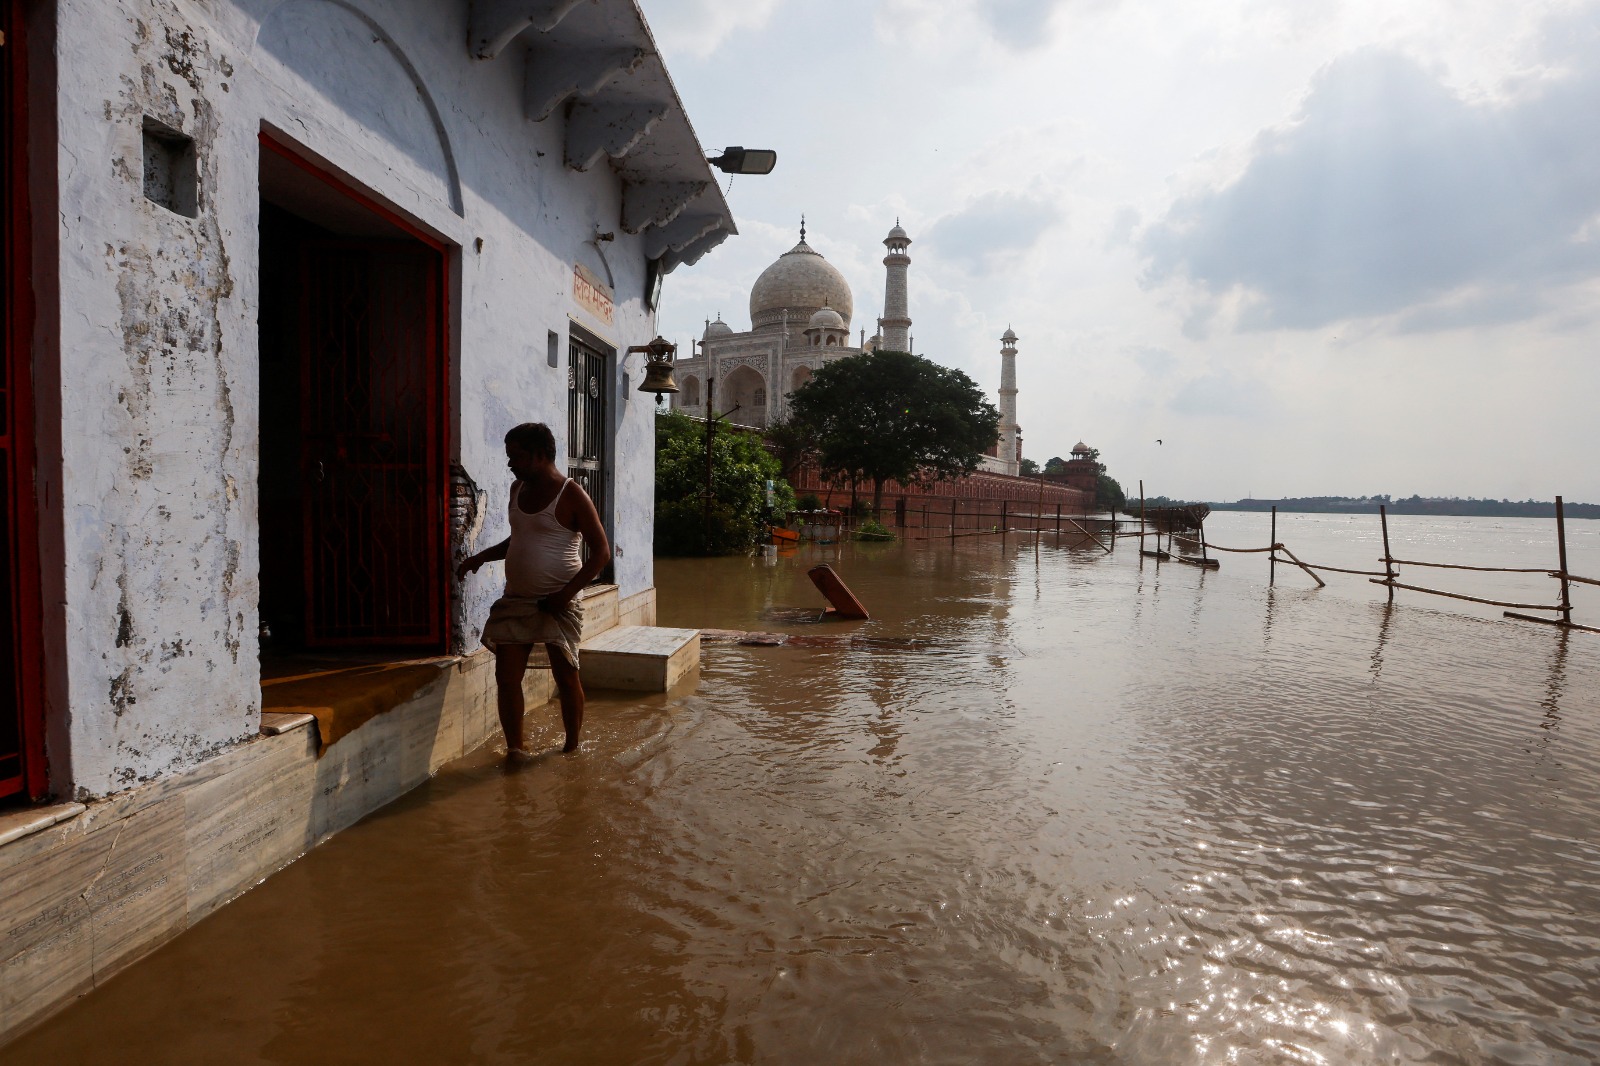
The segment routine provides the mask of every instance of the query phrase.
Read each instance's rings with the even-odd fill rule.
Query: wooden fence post
[[[1269,552],[1269,587],[1275,585],[1276,547],[1277,542],[1276,533],[1276,525],[1277,509],[1275,505],[1271,508],[1271,528]]]
[[[1561,603],[1562,625],[1571,627],[1571,604],[1567,549],[1564,525],[1564,504],[1562,495],[1556,495],[1555,502],[1559,556],[1561,591]]]
[[[956,525],[957,505],[958,501],[956,497],[952,496],[950,527],[950,539],[953,546],[956,538]]]
[[[1388,602],[1392,604],[1394,600],[1394,590],[1393,583],[1397,575],[1393,567],[1387,523],[1386,505],[1380,505],[1380,516],[1384,549],[1385,581],[1388,587]]]
[[[1139,483],[1140,499],[1140,548],[1142,553],[1145,547],[1145,493],[1142,478]]]
[[[1003,499],[1000,514],[1000,530],[1003,542],[1007,533],[1007,516],[1008,500]]]

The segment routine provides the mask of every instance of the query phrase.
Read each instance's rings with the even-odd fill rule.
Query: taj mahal
[[[720,317],[708,321],[694,354],[675,363],[680,392],[673,396],[673,408],[694,416],[705,416],[708,382],[715,381],[715,409],[738,424],[762,428],[788,418],[787,397],[807,382],[817,368],[838,359],[877,350],[910,352],[912,343],[907,280],[911,239],[897,221],[884,240],[886,277],[883,313],[871,338],[860,328],[856,345],[850,342],[855,299],[843,274],[807,243],[802,220],[799,243],[766,268],[756,280],[749,295],[750,330],[738,333]],[[1016,419],[1016,335],[1009,327],[1001,339],[1002,376],[998,405],[1001,416],[999,438],[979,468],[995,473],[1018,474],[1022,441]]]

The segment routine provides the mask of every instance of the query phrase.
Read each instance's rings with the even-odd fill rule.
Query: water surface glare
[[[662,624],[861,635],[875,640],[787,647],[707,646],[698,687],[661,697],[593,699],[586,751],[506,771],[487,748],[312,853],[0,1054],[5,1062],[1141,1063],[1600,1062],[1600,775],[1600,639],[1459,613],[1412,597],[1389,609],[1360,578],[1324,591],[1236,556],[1213,573],[1080,547],[961,542],[811,548],[790,559],[658,560]],[[778,609],[817,604],[804,569],[830,560],[875,613],[872,622],[807,625]],[[554,707],[534,712],[536,744],[559,744]]]

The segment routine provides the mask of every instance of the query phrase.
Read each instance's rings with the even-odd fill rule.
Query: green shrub
[[[794,507],[793,491],[781,476],[778,461],[764,448],[757,437],[719,426],[713,440],[711,517],[708,544],[703,492],[705,473],[705,425],[675,412],[656,417],[655,551],[662,555],[718,555],[748,552],[765,538],[767,523],[765,482],[774,481],[772,521],[782,521]]]
[[[881,538],[886,537],[891,538],[895,535],[877,520],[869,518],[860,524],[857,528],[858,535]]]
[[[818,511],[823,510],[823,505],[822,501],[816,494],[808,492],[800,496],[796,504],[796,509],[802,511]]]

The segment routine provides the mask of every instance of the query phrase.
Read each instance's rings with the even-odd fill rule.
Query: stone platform
[[[700,635],[698,630],[640,626],[617,626],[595,637],[584,640],[580,647],[581,673],[585,689],[615,689],[632,691],[665,692],[698,665],[700,656]]]

